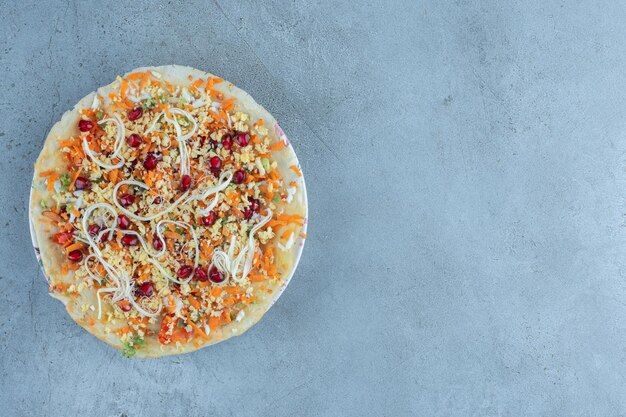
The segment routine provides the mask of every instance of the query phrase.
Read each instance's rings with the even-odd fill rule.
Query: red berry
[[[124,235],[121,240],[121,243],[125,246],[134,246],[138,244],[139,240],[137,236],[128,234],[129,235]]]
[[[186,278],[190,276],[193,271],[193,267],[186,265],[184,265],[180,267],[177,272],[177,276],[180,278]]]
[[[158,161],[157,157],[152,153],[148,153],[143,163],[144,168],[148,170],[153,170],[157,167]]]
[[[232,146],[232,137],[229,135],[223,135],[221,141],[222,141],[222,145],[226,150],[230,150]]]
[[[94,126],[94,124],[92,121],[88,120],[80,120],[78,123],[78,127],[81,132],[88,132],[92,130]]]
[[[140,146],[142,142],[142,138],[137,134],[132,134],[126,138],[127,144],[132,147],[135,148],[139,147]]]
[[[181,179],[181,189],[182,191],[186,191],[191,187],[192,179],[190,175],[183,175]]]
[[[195,278],[199,281],[204,282],[208,280],[208,276],[206,270],[202,269],[199,266],[195,271]]]
[[[127,207],[133,204],[134,202],[134,196],[130,194],[126,193],[124,193],[119,197],[119,201],[122,206],[123,207]]]
[[[259,212],[260,207],[259,200],[252,197],[248,197],[248,200],[250,204],[250,209],[254,212]]]
[[[160,196],[158,196],[154,198],[153,203],[154,204],[161,204],[162,202],[162,197]]]
[[[79,250],[73,250],[75,251],[71,251],[68,255],[68,259],[73,262],[77,263],[81,261],[83,258],[83,253]]]
[[[119,216],[118,214],[118,224],[121,229],[127,229],[129,228],[131,223],[130,222],[129,218],[125,215],[124,214],[120,214]]]
[[[250,139],[250,135],[246,133],[239,133],[237,136],[237,142],[238,142],[240,146],[244,147],[249,144]]]
[[[143,110],[142,107],[138,106],[140,107],[136,107],[128,112],[128,119],[131,121],[137,120],[137,119],[141,118],[143,114]]]
[[[254,212],[253,211],[250,207],[248,207],[244,209],[243,215],[245,220],[247,220],[251,218]]]
[[[93,224],[89,226],[88,231],[89,235],[94,236],[99,235],[97,234],[101,231],[101,227],[100,226],[96,224]]]
[[[142,297],[148,297],[152,296],[154,292],[154,288],[152,283],[150,282],[145,282],[138,287],[136,291],[137,295],[141,296]]]
[[[211,170],[217,170],[221,169],[222,163],[221,159],[217,156],[212,156],[209,161]]]
[[[201,218],[202,225],[206,227],[212,226],[215,222],[217,218],[217,214],[213,211],[211,211],[208,215]]]
[[[77,177],[74,185],[77,190],[83,190],[90,189],[91,187],[91,181],[84,177],[80,176],[81,177]]]
[[[235,171],[232,181],[236,184],[242,184],[245,180],[246,176],[246,172],[245,171],[240,169],[240,170]]]
[[[214,266],[210,269],[209,274],[209,278],[212,282],[216,283],[220,283],[224,281],[224,277],[222,273]]]
[[[155,237],[152,242],[152,244],[155,250],[160,251],[163,249],[163,242],[157,237]]]

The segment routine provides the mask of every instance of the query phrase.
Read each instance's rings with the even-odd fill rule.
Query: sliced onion
[[[169,207],[156,214],[148,216],[140,216],[132,212],[121,206],[119,202],[117,197],[117,193],[119,189],[122,185],[132,185],[137,186],[146,190],[151,189],[146,184],[138,181],[130,180],[126,180],[124,181],[120,181],[115,187],[113,191],[113,197],[114,203],[120,211],[132,218],[136,220],[143,221],[149,221],[155,219],[164,215],[172,210],[186,198],[190,191],[187,191],[180,197]]]

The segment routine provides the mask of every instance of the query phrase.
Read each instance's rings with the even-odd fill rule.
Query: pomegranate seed
[[[160,251],[163,249],[163,242],[157,237],[155,237],[152,242],[152,244],[155,250]]]
[[[75,251],[71,251],[68,255],[68,259],[73,262],[77,263],[81,261],[83,258],[83,253],[79,250],[73,250]]]
[[[74,185],[77,190],[86,190],[91,188],[91,181],[84,177],[77,177]]]
[[[181,278],[186,278],[190,276],[193,271],[193,267],[186,265],[184,265],[180,267],[177,272],[177,276]]]
[[[142,142],[142,138],[137,134],[132,134],[126,138],[127,144],[132,147],[135,148],[139,147],[140,146]]]
[[[96,236],[101,231],[101,227],[100,226],[96,224],[91,224],[88,229],[88,233],[92,236]]]
[[[253,211],[250,207],[248,207],[244,209],[244,213],[243,213],[245,221],[251,218],[254,212]]]
[[[127,303],[118,304],[121,310],[125,312],[127,312],[131,310],[131,307],[130,303],[126,302]]]
[[[208,215],[201,218],[201,222],[203,226],[207,227],[212,226],[215,222],[217,218],[217,216],[215,212],[213,211],[211,211]]]
[[[94,126],[94,124],[92,121],[88,120],[80,120],[78,123],[78,127],[81,132],[87,132],[92,130]]]
[[[192,179],[190,175],[183,175],[181,179],[181,186],[180,186],[182,191],[186,191],[191,187]]]
[[[246,176],[246,172],[245,171],[240,169],[240,170],[235,171],[232,181],[236,184],[242,184],[245,180]]]
[[[128,112],[128,119],[131,121],[137,120],[137,119],[141,118],[143,114],[143,110],[142,107],[138,106],[140,107],[136,107]]]
[[[125,215],[124,214],[120,214],[119,216],[118,214],[118,224],[121,229],[128,229],[130,226],[130,222],[129,218]]]
[[[138,295],[142,297],[150,297],[153,295],[154,291],[153,284],[150,282],[145,282],[138,287],[136,291],[137,295]]]
[[[222,163],[221,159],[217,156],[214,156],[210,158],[210,162],[209,160],[211,170],[217,170],[221,169]]]
[[[133,204],[134,202],[134,196],[130,194],[126,193],[124,193],[119,197],[119,201],[120,203],[123,207],[127,207]]]
[[[121,240],[121,243],[125,246],[134,246],[138,244],[139,242],[139,240],[137,236],[133,235],[124,235]]]
[[[260,207],[259,200],[252,197],[248,197],[248,200],[250,204],[250,209],[254,212],[259,212]]]
[[[157,196],[153,201],[153,204],[161,204],[162,202],[162,198],[161,196]]]
[[[250,140],[250,135],[246,133],[239,133],[237,137],[237,142],[238,142],[240,146],[244,147],[247,146]]]
[[[153,170],[157,167],[158,161],[157,157],[152,153],[148,153],[146,158],[143,163],[144,168],[148,170]]]
[[[212,282],[216,283],[220,283],[224,281],[224,277],[220,271],[219,271],[215,266],[210,269],[209,274],[209,278]]]
[[[204,282],[208,280],[208,276],[206,270],[202,269],[198,267],[195,271],[195,279],[196,277],[198,281]]]
[[[232,146],[232,137],[229,135],[223,135],[221,141],[222,141],[222,145],[226,150],[230,150]]]

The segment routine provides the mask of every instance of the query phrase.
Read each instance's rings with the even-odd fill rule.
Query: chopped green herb
[[[139,348],[143,346],[145,342],[143,338],[138,335],[134,335],[131,341],[123,343],[124,348],[122,351],[123,356],[128,358],[134,356]]]
[[[186,99],[182,97],[181,97],[179,101],[179,105],[180,104],[184,107],[188,103]]]
[[[45,199],[41,199],[43,200],[40,200],[40,205],[44,210],[48,210],[50,207],[48,203]]]
[[[270,162],[268,158],[262,158],[261,161],[263,167],[267,174],[268,173],[272,170],[271,169]]]
[[[272,199],[272,202],[275,203],[275,204],[280,202],[281,201],[281,197],[279,193],[277,192],[275,192]]]
[[[177,228],[175,229],[178,234],[182,235],[184,232],[185,231],[181,228],[179,227],[175,227]]]
[[[158,100],[162,103],[167,103],[169,101],[169,97],[165,94],[162,94],[158,95]]]
[[[143,110],[150,110],[156,107],[157,105],[157,101],[155,98],[151,97],[142,101],[142,106]]]
[[[66,174],[64,174],[59,178],[61,183],[61,189],[64,191],[68,191],[71,180],[70,176],[67,172]]]
[[[187,118],[180,116],[182,117],[177,117],[177,120],[180,125],[185,127],[189,126],[189,120],[188,122]]]
[[[104,117],[104,113],[100,110],[96,113],[96,117],[99,121],[100,120]]]

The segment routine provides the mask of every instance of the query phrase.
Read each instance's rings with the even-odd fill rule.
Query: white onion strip
[[[121,206],[118,200],[117,195],[119,188],[123,185],[133,185],[147,190],[151,189],[146,184],[138,181],[130,180],[124,180],[126,181],[121,181],[114,187],[113,194],[113,199],[114,203],[120,211],[132,218],[136,220],[145,221],[149,221],[158,218],[171,211],[187,197],[190,191],[187,191],[180,197],[169,207],[156,214],[148,216],[140,216],[132,212]]]
[[[199,245],[197,236],[193,227],[187,223],[168,220],[162,220],[157,225],[156,233],[165,248],[165,243],[160,230],[161,226],[167,223],[177,226],[189,229],[191,233],[194,243],[194,249],[195,253],[194,260],[194,268],[192,273],[186,280],[179,280],[166,271],[164,267],[156,260],[149,258],[146,260],[153,264],[165,277],[173,282],[180,284],[188,283],[194,277],[196,268],[198,267],[199,261]]]
[[[225,277],[224,283],[230,278],[237,282],[244,280],[252,269],[252,264],[256,247],[254,235],[257,231],[271,220],[273,213],[268,208],[268,214],[257,223],[251,230],[247,243],[241,247],[239,254],[233,259],[236,242],[236,238],[232,236],[228,252],[227,253],[220,249],[214,251],[212,258],[211,266],[215,266]]]
[[[103,123],[112,122],[116,125],[117,129],[114,145],[114,152],[110,155],[110,159],[119,158],[119,162],[115,164],[109,164],[98,159],[89,146],[85,136],[83,139],[83,147],[85,154],[89,156],[92,161],[102,168],[109,170],[119,168],[125,163],[125,160],[119,156],[123,143],[124,143],[125,131],[124,125],[122,121],[115,113],[112,117],[98,121],[98,125]]]

